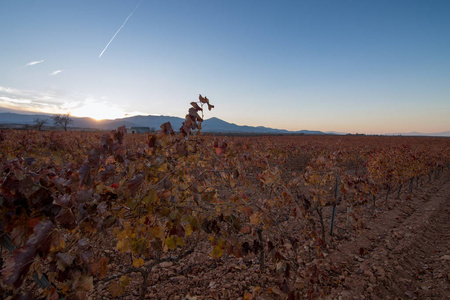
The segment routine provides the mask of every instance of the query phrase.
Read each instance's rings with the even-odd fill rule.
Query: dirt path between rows
[[[335,250],[330,252],[329,261],[345,270],[341,275],[343,284],[333,289],[327,298],[332,299],[450,299],[450,178],[447,173],[430,185],[421,187],[411,195],[404,195],[398,200],[392,200],[390,209],[384,209],[375,217],[366,216],[366,229],[352,240],[338,245]]]

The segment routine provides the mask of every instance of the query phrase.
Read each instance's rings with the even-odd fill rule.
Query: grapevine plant
[[[202,134],[203,112],[214,108],[207,98],[200,95],[198,101],[192,102],[181,128],[176,132],[170,123],[162,124],[159,131],[145,136],[126,133],[125,126],[107,133],[15,131],[9,130],[0,131],[0,241],[2,245],[2,288],[10,296],[80,299],[93,294],[98,286],[105,287],[113,298],[129,295],[132,282],[139,273],[138,295],[141,299],[145,298],[157,265],[186,262],[191,256],[201,257],[206,255],[216,260],[235,259],[254,264],[259,280],[256,287],[242,296],[247,299],[257,298],[263,292],[294,298],[326,296],[326,287],[339,284],[322,265],[332,239],[335,211],[341,205],[347,208],[346,229],[357,216],[357,209],[375,201],[382,191],[386,203],[392,189],[398,188],[398,197],[404,184],[416,185],[425,178],[439,177],[450,161],[449,147],[443,141],[436,141],[427,146],[390,144],[386,139],[369,146],[366,140],[336,141],[334,137],[319,139],[315,137],[292,137],[287,140],[282,137],[215,137]],[[329,222],[331,226],[329,235],[326,227]],[[326,220],[332,210],[332,220]]]

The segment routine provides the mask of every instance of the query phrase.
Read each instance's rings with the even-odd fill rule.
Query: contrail
[[[143,0],[141,0],[136,6],[134,9],[128,16],[120,27],[108,43],[100,54],[99,57],[100,58],[106,50],[116,36],[121,30],[124,26],[128,20],[133,14],[136,10]]]

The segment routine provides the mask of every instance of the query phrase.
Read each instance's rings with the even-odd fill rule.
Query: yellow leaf
[[[188,223],[185,227],[185,230],[186,236],[190,236],[193,232],[193,230],[191,224]]]
[[[145,206],[149,206],[157,203],[158,197],[157,192],[155,190],[151,189],[148,193],[148,195],[144,197],[142,201],[147,205]]]
[[[177,245],[181,247],[185,246],[184,240],[180,237],[179,236],[175,236],[176,241]]]
[[[164,233],[162,229],[160,229],[162,228],[158,226],[154,226],[149,228],[150,231],[155,237],[164,238]]]
[[[253,299],[253,295],[247,292],[245,292],[244,296],[244,300],[252,300]]]
[[[129,239],[121,239],[123,240],[119,240],[116,247],[118,251],[125,252],[129,250],[130,250],[130,244]]]
[[[130,281],[131,281],[129,277],[125,275],[124,275],[122,276],[121,276],[120,280],[119,280],[123,287],[125,287],[129,285]]]
[[[133,239],[131,242],[131,248],[132,252],[138,255],[142,254],[144,253],[146,248],[147,248],[147,241],[145,238],[142,238],[138,239]]]
[[[114,282],[110,284],[109,288],[108,288],[112,296],[113,297],[117,297],[124,293],[125,290],[122,285],[118,282]]]
[[[223,249],[221,248],[217,245],[213,248],[211,255],[214,258],[218,258],[222,256],[223,254]]]
[[[173,235],[165,239],[165,245],[167,245],[167,247],[171,250],[175,249],[177,246],[177,244],[176,237],[178,237]]]
[[[137,258],[139,259],[135,259],[132,264],[134,266],[132,267],[138,268],[143,265],[144,265],[144,260],[141,258]]]

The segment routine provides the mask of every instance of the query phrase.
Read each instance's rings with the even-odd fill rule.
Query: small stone
[[[186,277],[181,275],[182,276],[176,276],[169,278],[172,280],[179,281],[188,279]]]
[[[173,264],[173,262],[163,262],[158,265],[162,268],[168,268],[172,266]]]
[[[410,291],[406,291],[405,294],[407,297],[411,299],[415,297],[414,296]]]

